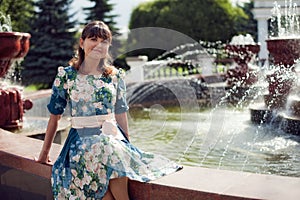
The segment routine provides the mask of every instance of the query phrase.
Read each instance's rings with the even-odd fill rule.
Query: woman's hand
[[[39,158],[34,157],[35,162],[41,163],[42,164],[53,165],[52,161],[50,159],[48,154],[44,155],[42,153],[43,153],[42,151],[40,155]]]
[[[126,136],[128,139],[129,141],[128,121],[127,114],[125,111],[124,113],[116,114],[115,115],[115,116],[117,123],[124,132]]]
[[[56,115],[50,114],[50,116],[47,127],[44,140],[43,146],[38,159],[34,158],[35,161],[40,163],[45,164],[52,165],[52,161],[49,158],[49,152],[53,141],[57,130],[58,124],[58,122],[61,117],[61,115]]]

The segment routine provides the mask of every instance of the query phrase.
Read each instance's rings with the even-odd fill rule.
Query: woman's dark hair
[[[93,21],[89,23],[84,27],[84,28],[81,35],[81,39],[84,40],[88,38],[98,37],[104,40],[107,40],[110,44],[112,41],[112,34],[109,28],[104,22],[100,21]],[[79,69],[85,58],[85,54],[83,49],[78,46],[75,57],[72,58],[69,62],[69,64],[79,70]],[[104,71],[103,75],[107,76],[113,73],[115,68],[110,63],[110,56],[100,60],[100,65],[104,67]]]

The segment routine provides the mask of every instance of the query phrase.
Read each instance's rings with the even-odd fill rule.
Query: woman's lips
[[[95,49],[92,51],[98,52],[96,53],[101,53],[103,52],[99,49]]]

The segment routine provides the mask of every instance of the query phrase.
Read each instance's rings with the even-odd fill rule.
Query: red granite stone
[[[239,200],[256,199],[285,200],[298,200],[300,196],[300,177],[289,177],[257,174],[241,172],[211,169],[205,168],[184,166],[182,170],[154,181],[147,183],[142,183],[135,181],[129,181],[129,193],[132,200],[197,200],[201,199],[208,200]],[[1,183],[0,194],[11,195],[3,190],[16,191],[13,199],[18,199],[16,196],[27,195],[41,195],[48,196],[51,192],[50,180],[51,172],[51,165],[45,165],[36,163],[33,158],[38,156],[43,141],[11,133],[0,129],[0,165]],[[57,144],[53,144],[50,156],[53,161],[55,161],[60,151],[62,146]],[[26,187],[30,182],[39,181],[44,185],[42,191],[32,185]],[[27,175],[19,180],[16,178],[18,173]],[[30,178],[30,173],[35,178]],[[19,171],[14,173],[14,169]],[[11,177],[13,180],[9,181]]]
[[[53,166],[41,164],[34,161],[34,157],[38,157],[43,141],[11,133],[7,131],[0,129],[0,165],[11,167],[17,169],[43,177],[50,178],[51,174],[51,167]],[[50,159],[55,160],[57,157],[61,148],[61,145],[53,144],[52,149],[50,155]]]

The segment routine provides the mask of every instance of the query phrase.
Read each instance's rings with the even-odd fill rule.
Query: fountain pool
[[[184,165],[240,171],[264,174],[269,174],[300,177],[300,135],[287,134],[277,127],[270,124],[252,124],[248,106],[240,107],[224,106],[219,103],[212,108],[201,108],[193,103],[193,99],[191,99],[188,105],[184,103],[187,101],[182,101],[180,106],[164,106],[161,104],[155,104],[148,106],[131,107],[128,114],[131,139],[132,143],[144,150],[162,154]],[[43,98],[34,98],[34,93],[30,96],[33,100],[35,106],[25,114],[24,126],[21,134],[31,133],[36,135],[31,136],[39,139],[43,139],[42,134],[46,127],[48,114],[45,106],[49,99],[50,92],[41,96],[39,91],[37,95]],[[60,122],[60,126],[62,130],[56,140],[57,143],[64,143],[65,138],[68,131],[65,131],[69,125],[68,116],[64,116]],[[40,116],[42,112],[45,116]]]
[[[264,125],[258,126],[251,123],[248,109],[221,108],[213,113],[209,110],[205,110],[198,112],[181,112],[176,108],[167,110],[155,104],[152,108],[134,109],[130,111],[130,123],[131,141],[142,149],[162,154],[185,165],[240,171],[264,174],[272,174],[297,177],[300,177],[300,136],[287,134],[274,126]]]

